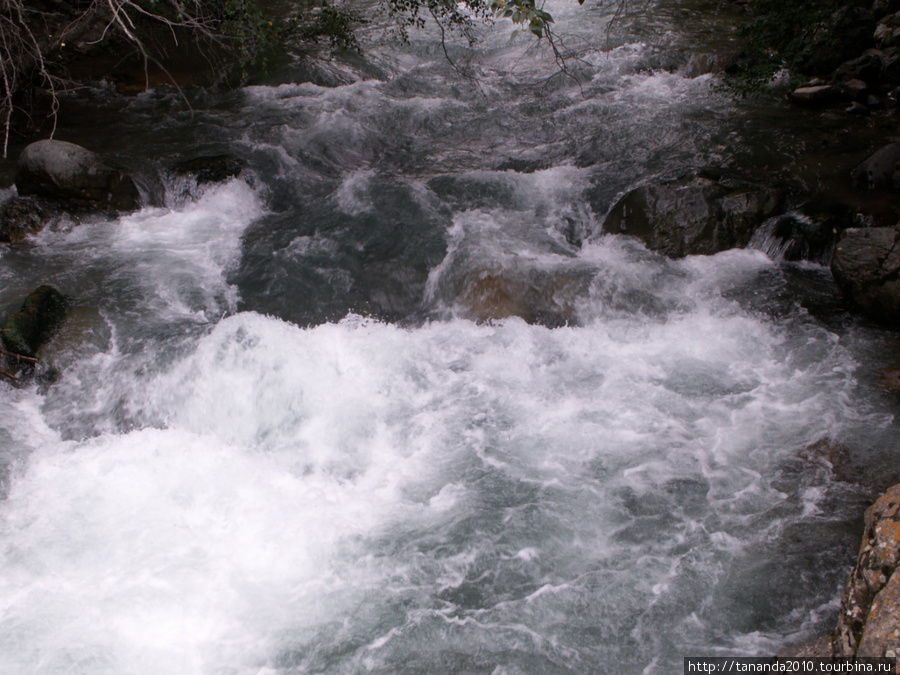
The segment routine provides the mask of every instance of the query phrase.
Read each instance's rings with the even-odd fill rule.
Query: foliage
[[[326,4],[313,14],[313,19],[302,25],[295,20],[290,23],[289,33],[300,37],[300,39],[309,42],[317,42],[323,39],[327,40],[334,49],[342,49],[360,51],[360,46],[354,31],[355,27],[364,22],[362,18],[355,13],[339,9]]]
[[[400,28],[402,38],[408,39],[408,28],[424,26],[426,15],[431,17],[443,31],[447,29],[458,32],[474,40],[472,30],[478,21],[489,22],[496,18],[508,19],[517,24],[524,25],[537,37],[552,39],[552,29],[553,17],[541,7],[536,4],[536,0],[464,0],[460,2],[453,0],[387,0],[388,8]],[[582,5],[585,0],[577,0]]]
[[[736,89],[747,91],[770,80],[775,73],[784,68],[803,74],[816,50],[836,39],[831,27],[831,18],[840,3],[835,0],[752,0],[748,5],[749,19],[739,30],[745,52],[733,69],[731,80]]]

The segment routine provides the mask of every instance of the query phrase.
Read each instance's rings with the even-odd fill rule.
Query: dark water
[[[601,218],[617,194],[641,182],[744,159],[802,162],[803,139],[773,137],[685,56],[701,35],[717,36],[716,25],[696,21],[698,8],[674,3],[605,37],[608,12],[554,4],[560,31],[579,53],[569,78],[542,49],[499,26],[477,49],[451,44],[451,65],[432,35],[423,32],[407,47],[371,43],[364,62],[322,65],[313,82],[293,83],[289,68],[272,81],[225,95],[191,93],[192,109],[164,87],[128,101],[97,93],[109,106],[63,126],[68,136],[138,169],[155,204],[127,217],[55,227],[0,255],[1,304],[13,308],[37,284],[51,282],[74,300],[75,318],[46,356],[64,371],[55,386],[0,389],[6,413],[0,420],[0,671],[14,673],[676,673],[685,655],[768,654],[831,630],[870,487],[895,480],[895,403],[873,386],[880,368],[898,352],[896,338],[846,315],[825,267],[781,264],[755,249],[670,261],[625,238],[599,235]],[[248,162],[243,176],[202,190],[165,172],[178,158],[228,151]]]

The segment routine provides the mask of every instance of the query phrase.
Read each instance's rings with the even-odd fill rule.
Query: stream
[[[284,68],[267,80],[226,94],[158,88],[129,99],[102,88],[77,94],[57,135],[135,169],[149,205],[133,214],[58,223],[19,245],[0,249],[0,310],[16,310],[30,290],[49,282],[71,299],[73,318],[51,346],[59,380],[0,389],[0,673],[288,675],[298,673],[681,673],[683,656],[766,655],[833,630],[844,583],[859,544],[862,512],[878,490],[900,480],[896,459],[898,402],[875,386],[880,369],[900,359],[900,340],[844,311],[827,266],[786,262],[755,248],[670,261],[629,238],[601,233],[602,217],[617,195],[637,185],[744,158],[790,166],[810,140],[772,131],[772,119],[791,116],[777,106],[763,116],[690,67],[684,2],[661,3],[607,33],[610,10],[554,0],[548,6],[574,57],[562,73],[549,51],[500,22],[475,47],[451,39],[447,59],[433,28],[414,33],[408,46],[386,41],[367,28],[363,57]],[[247,164],[240,177],[202,186],[166,170],[175,160],[229,152]],[[840,137],[843,121],[822,133]]]

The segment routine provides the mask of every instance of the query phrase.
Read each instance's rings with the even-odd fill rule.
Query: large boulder
[[[608,213],[603,224],[603,232],[631,235],[640,238],[650,248],[676,259],[691,254],[711,254],[732,248],[746,246],[755,230],[761,223],[781,210],[783,202],[783,191],[778,188],[729,183],[697,175],[676,181],[636,188],[619,200]]]
[[[62,141],[44,140],[30,144],[23,150],[18,162],[15,183],[19,195],[34,195],[58,201],[65,206],[76,209],[130,211],[139,208],[139,193],[131,177],[108,165],[95,153],[80,146]]]
[[[831,269],[836,282],[845,296],[873,320],[889,325],[900,325],[900,251],[897,246],[900,233],[897,229],[889,227],[847,229],[836,247],[832,258]]]
[[[834,655],[844,657],[875,657],[894,656],[900,652],[900,577],[895,573],[900,559],[900,485],[894,485],[865,512],[865,530],[857,562],[851,573],[841,601],[840,613],[834,643]]]
[[[7,351],[31,358],[36,356],[38,351],[56,332],[66,317],[67,302],[64,296],[51,286],[44,285],[28,295],[19,311],[9,313],[2,324],[2,341]]]

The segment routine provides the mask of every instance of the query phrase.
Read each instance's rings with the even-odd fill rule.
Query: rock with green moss
[[[0,243],[16,243],[37,232],[58,217],[58,213],[50,205],[37,199],[29,197],[14,197],[0,206]]]
[[[19,312],[9,312],[2,325],[2,340],[7,351],[29,357],[35,357],[41,346],[51,338],[65,319],[67,308],[67,302],[64,296],[51,286],[45,285],[32,292],[25,300]]]

